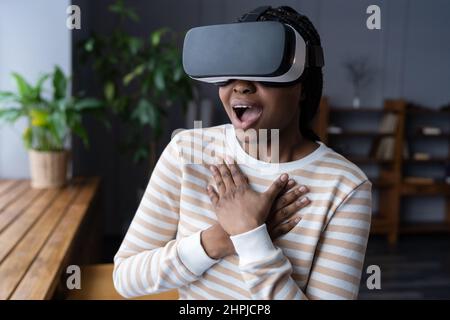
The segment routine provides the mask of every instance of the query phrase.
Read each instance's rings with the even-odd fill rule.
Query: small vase
[[[69,151],[53,151],[45,152],[34,150],[29,150],[29,159],[31,178],[31,187],[36,189],[57,188],[64,186],[67,180],[67,171],[69,155]]]
[[[360,98],[356,96],[355,96],[352,101],[352,105],[354,109],[356,109],[360,108]]]

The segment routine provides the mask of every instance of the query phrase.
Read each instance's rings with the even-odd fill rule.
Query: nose
[[[236,80],[233,84],[233,91],[234,93],[245,94],[250,94],[255,92],[256,90],[256,88],[252,82],[251,81]]]

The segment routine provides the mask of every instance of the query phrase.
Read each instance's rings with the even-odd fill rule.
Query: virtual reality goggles
[[[198,27],[189,30],[185,36],[183,50],[183,66],[186,73],[193,79],[218,85],[224,85],[233,80],[239,79],[260,82],[267,85],[278,86],[290,85],[300,80],[306,67],[320,67],[324,65],[323,51],[321,46],[306,43],[301,35],[291,26],[277,21],[255,21],[263,11],[258,8],[259,14],[249,13],[244,22]]]

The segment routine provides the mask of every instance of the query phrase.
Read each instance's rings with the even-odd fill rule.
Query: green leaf
[[[56,65],[53,75],[53,79],[54,99],[60,99],[65,97],[66,96],[67,84],[67,79],[61,69],[57,66]]]
[[[126,14],[132,21],[137,22],[139,21],[139,17],[134,9],[129,8],[126,12]]]
[[[83,126],[82,127],[81,123],[77,123],[72,129],[75,134],[79,137],[81,138],[83,143],[86,148],[89,148],[89,141],[87,132]]]
[[[91,38],[87,40],[84,44],[84,50],[87,52],[93,52],[95,44],[95,39],[93,38]]]
[[[126,7],[123,1],[119,0],[113,4],[108,7],[108,9],[112,12],[116,13],[122,17],[125,17],[130,19],[135,22],[139,21],[139,18],[134,9]]]
[[[165,83],[163,70],[162,72],[161,68],[160,68],[155,71],[154,80],[156,88],[161,91],[164,91],[166,86]]]
[[[149,153],[149,151],[144,147],[139,147],[134,153],[133,157],[133,161],[134,163],[138,163],[143,160],[144,160],[148,157]]]
[[[168,28],[162,28],[157,30],[153,32],[152,31],[151,38],[151,42],[152,46],[156,47],[160,44],[162,36],[167,32],[168,32]]]
[[[131,118],[138,121],[141,125],[146,125],[151,123],[150,117],[149,110],[153,108],[152,104],[147,100],[143,98],[138,102],[138,103],[136,107],[133,111],[131,115]]]
[[[175,69],[173,78],[175,82],[178,82],[182,77],[183,73],[183,69],[180,67],[179,67]]]
[[[33,89],[33,93],[35,98],[40,100],[42,88],[43,84],[49,79],[50,75],[51,74],[44,74],[42,75],[41,75],[37,82],[36,86]]]
[[[117,0],[117,1],[108,7],[108,10],[112,12],[119,13],[123,12],[124,8],[124,4],[122,0]]]
[[[23,115],[23,113],[21,109],[13,108],[9,108],[7,109],[0,109],[0,120],[4,120],[2,121],[13,123],[19,118]]]
[[[48,126],[49,130],[53,137],[55,141],[57,146],[54,147],[58,148],[58,149],[63,147],[64,140],[68,132],[68,128],[65,113],[63,113],[57,112],[50,115],[48,121]]]
[[[31,148],[32,144],[32,132],[31,127],[27,127],[24,131],[22,135],[22,139],[26,148],[29,149]]]
[[[29,84],[22,76],[17,73],[12,73],[13,78],[15,79],[19,94],[22,98],[26,98],[31,96],[32,94],[32,88]]]
[[[103,107],[103,102],[100,101],[100,100],[93,98],[85,98],[76,102],[74,106],[74,109],[79,111],[83,111],[89,109],[97,109]]]
[[[40,127],[47,126],[48,124],[48,119],[49,115],[47,111],[42,110],[34,108],[35,109],[30,110],[31,124],[34,126]]]
[[[146,99],[142,98],[139,102],[137,106],[134,110],[131,116],[132,119],[138,121],[142,126],[146,125],[150,125],[151,128],[158,132],[161,130],[161,114],[158,108],[150,101]]]
[[[128,44],[130,49],[131,54],[136,55],[142,47],[143,43],[141,39],[136,37],[130,37],[129,40]]]
[[[145,64],[140,64],[142,65],[139,65],[131,72],[126,75],[123,80],[124,85],[128,85],[134,78],[140,75],[144,72],[145,68]]]
[[[107,101],[110,101],[114,99],[115,93],[115,86],[113,82],[112,81],[108,81],[104,86],[104,95]]]
[[[12,97],[13,97],[16,95],[12,92],[4,91],[0,91],[0,99],[4,99]]]
[[[12,92],[8,92],[4,91],[5,92],[0,92],[0,103],[14,102],[18,102],[20,99],[16,94]]]

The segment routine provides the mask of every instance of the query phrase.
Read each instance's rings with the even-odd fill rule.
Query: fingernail
[[[308,200],[308,198],[302,198],[301,201],[302,203],[306,203]]]
[[[210,170],[214,172],[215,170],[214,166],[211,165],[209,168],[210,168]]]
[[[300,217],[296,217],[295,220],[296,224],[297,223],[302,219]]]
[[[294,185],[295,181],[294,183],[294,180],[291,179],[290,181],[289,179],[288,186],[290,186]]]
[[[301,186],[299,189],[299,191],[303,193],[306,192],[306,187],[305,186]]]
[[[288,175],[287,174],[283,174],[280,179],[282,179],[280,180],[284,182],[288,179]]]
[[[234,163],[235,162],[231,159],[232,158],[227,155],[225,158],[225,162],[230,165]]]

